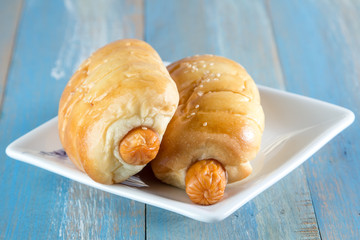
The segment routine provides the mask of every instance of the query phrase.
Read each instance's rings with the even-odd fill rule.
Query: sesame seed
[[[216,76],[219,77],[222,75],[219,73],[217,73]]]
[[[213,66],[215,64],[211,62],[211,63],[208,64],[211,66]]]
[[[203,94],[203,92],[199,91],[197,94],[200,96],[204,95]]]
[[[141,129],[143,130],[147,130],[148,128],[144,126],[142,126]]]
[[[212,79],[215,81],[220,80],[217,78]]]
[[[209,70],[205,70],[204,72],[205,74],[209,74],[211,72]]]
[[[191,116],[195,115],[195,112],[193,112],[190,114]]]
[[[203,86],[203,84],[200,84],[199,87],[202,88]]]
[[[204,121],[203,126],[207,126],[207,122],[205,122]]]
[[[137,74],[132,73],[128,73],[128,72],[124,74],[126,77],[130,78],[136,75]]]
[[[205,69],[207,65],[205,64],[203,64],[203,66]]]
[[[108,61],[108,59],[106,59],[102,62],[107,63]]]
[[[129,42],[128,42],[124,45],[129,46],[132,44]]]
[[[198,103],[195,107],[195,109],[199,108],[199,107]]]

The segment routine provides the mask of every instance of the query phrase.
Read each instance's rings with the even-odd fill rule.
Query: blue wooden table
[[[293,172],[241,208],[224,221],[213,224],[201,223],[161,209],[99,191],[51,173],[6,157],[4,148],[12,141],[56,115],[59,98],[66,83],[81,61],[97,48],[113,40],[124,38],[137,38],[146,40],[158,51],[162,58],[171,61],[190,55],[208,53],[222,55],[235,60],[244,65],[257,83],[316,98],[349,108],[359,117],[360,105],[360,1],[352,0],[263,0],[189,1],[141,0],[107,1],[85,0],[44,1],[36,0],[1,0],[0,5],[0,239],[276,239],[360,239],[360,126],[358,120]]]

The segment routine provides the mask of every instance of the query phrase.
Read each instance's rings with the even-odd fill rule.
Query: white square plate
[[[223,220],[247,202],[278,181],[301,164],[330,140],[354,121],[354,114],[350,111],[341,107],[310,98],[273,89],[267,87],[259,86],[262,104],[266,118],[265,128],[261,150],[256,159],[252,160],[253,172],[246,180],[228,185],[223,200],[213,206],[201,206],[193,204],[183,190],[164,184],[155,179],[150,169],[146,168],[140,173],[123,184],[109,185],[103,185],[95,182],[82,172],[77,169],[61,150],[62,148],[58,135],[56,117],[13,142],[7,147],[6,152],[10,157],[39,167],[87,185],[124,197],[155,206],[204,222],[213,222]]]

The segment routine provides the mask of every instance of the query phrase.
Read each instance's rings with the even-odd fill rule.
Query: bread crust
[[[243,67],[237,63],[224,57],[209,55],[203,55],[185,58],[168,66],[170,74],[176,83],[180,94],[179,106],[166,131],[157,157],[151,163],[155,176],[164,182],[180,188],[185,188],[185,178],[187,170],[195,161],[206,159],[215,159],[223,165],[228,175],[228,183],[236,182],[250,175],[252,169],[249,161],[254,158],[259,150],[264,126],[264,114],[260,102],[259,92],[253,80]]]
[[[125,180],[132,175],[140,171],[146,165],[129,165],[122,160],[118,151],[119,142],[132,129],[140,126],[144,126],[153,129],[159,136],[160,141],[168,123],[175,112],[178,102],[178,94],[176,86],[163,64],[161,59],[155,50],[145,42],[134,39],[125,39],[110,43],[93,53],[88,59],[84,61],[65,87],[60,101],[58,114],[59,118],[59,136],[65,150],[70,158],[78,168],[84,171],[95,181],[106,184],[118,183]]]

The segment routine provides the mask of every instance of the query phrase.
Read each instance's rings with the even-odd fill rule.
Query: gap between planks
[[[2,107],[5,96],[5,92],[7,79],[13,53],[15,46],[15,41],[23,4],[23,0],[5,0],[2,4],[2,10],[0,10],[0,31],[2,36],[0,39],[0,101],[0,117],[2,113]]]

